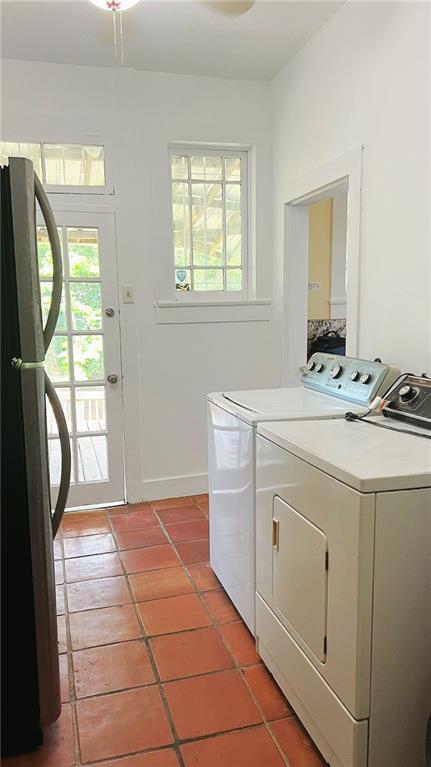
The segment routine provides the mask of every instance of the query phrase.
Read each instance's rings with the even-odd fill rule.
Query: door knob
[[[115,310],[111,307],[109,307],[105,309],[105,314],[106,316],[112,318],[115,314]]]
[[[118,382],[119,378],[117,374],[112,374],[108,375],[107,379],[110,384],[115,384]]]

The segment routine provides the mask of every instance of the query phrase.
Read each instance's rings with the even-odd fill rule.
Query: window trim
[[[249,147],[243,146],[236,148],[231,145],[225,145],[190,143],[169,143],[168,150],[169,198],[170,231],[169,292],[175,305],[211,304],[242,303],[250,298],[250,247],[249,211],[250,189],[249,184],[250,154]],[[241,177],[240,181],[241,189],[241,253],[242,287],[241,291],[177,291],[175,287],[174,275],[175,271],[174,240],[172,221],[173,208],[172,191],[172,185],[176,180],[172,178],[171,157],[176,155],[183,156],[217,156],[223,159],[231,157],[240,158],[241,164]],[[226,233],[224,227],[224,249],[225,245]],[[223,189],[226,182],[221,182]],[[190,176],[188,183],[193,182]],[[195,179],[198,183],[202,179]]]
[[[41,149],[41,166],[42,176],[41,181],[45,190],[49,194],[57,194],[102,195],[110,195],[114,194],[114,188],[111,179],[110,163],[108,162],[106,142],[102,141],[86,140],[84,136],[79,139],[62,140],[17,138],[6,138],[2,137],[1,141],[6,143],[39,145]],[[75,185],[49,184],[45,182],[46,177],[45,156],[44,149],[45,145],[54,145],[56,144],[63,146],[90,146],[103,147],[105,184],[103,186],[87,185]]]

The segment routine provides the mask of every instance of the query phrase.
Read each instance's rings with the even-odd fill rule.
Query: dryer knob
[[[367,372],[366,372],[362,374],[360,380],[362,384],[368,384],[371,380],[371,374]]]
[[[316,371],[317,373],[321,373],[324,369],[324,364],[320,362],[316,366]]]
[[[399,393],[400,399],[404,402],[410,401],[416,397],[418,393],[417,389],[409,385],[406,385],[400,388]]]
[[[353,370],[350,376],[350,380],[353,381],[357,381],[359,377],[359,371],[357,370]]]
[[[337,378],[340,374],[342,370],[342,366],[338,364],[337,364],[330,370],[330,374],[333,379]]]
[[[315,362],[312,360],[310,360],[307,364],[307,366],[306,366],[309,371],[312,371],[315,367]]]

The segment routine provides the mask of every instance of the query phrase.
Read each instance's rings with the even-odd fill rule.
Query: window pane
[[[60,400],[69,430],[71,430],[71,397],[70,388],[66,387],[56,387],[56,393]],[[51,406],[47,398],[46,400],[46,408],[47,418],[48,434],[58,434],[57,426]]]
[[[23,157],[33,161],[34,169],[41,180],[41,145],[36,143],[8,142],[0,142],[0,165],[8,165],[8,157]]]
[[[52,286],[52,282],[40,282],[41,295],[42,313],[43,324],[45,325],[51,303]],[[65,310],[64,287],[64,282],[63,284],[63,290],[59,314],[56,326],[56,331],[67,329],[67,323]]]
[[[222,162],[221,157],[211,156],[207,157],[199,156],[193,156],[191,159],[191,176],[193,179],[212,180],[216,181],[222,179]]]
[[[240,158],[227,158],[224,160],[225,166],[225,177],[226,181],[241,181],[241,163]]]
[[[51,247],[46,227],[42,226],[37,226],[37,247],[38,257],[39,275],[40,279],[52,279],[53,273],[52,254]],[[61,250],[62,250],[62,234],[61,227],[57,227]]]
[[[227,264],[231,266],[241,265],[241,189],[240,185],[226,184],[225,188],[226,206],[226,238]]]
[[[223,239],[222,198],[222,184],[209,184],[193,183],[192,188],[193,197],[192,204],[193,246],[193,264],[201,266],[223,266]]]
[[[104,150],[102,146],[67,145],[59,144],[44,144],[45,167],[47,184],[62,185],[105,186],[104,156]]]
[[[104,375],[103,346],[103,336],[94,334],[96,335],[81,335],[73,337],[74,372],[75,380],[82,380],[80,381],[103,379]]]
[[[49,439],[48,442],[49,464],[50,482],[51,485],[59,485],[61,473],[61,456],[60,439]],[[72,446],[72,440],[71,442],[71,483],[74,483],[74,460]]]
[[[76,228],[67,228],[67,237],[69,261],[69,269],[71,277],[81,277],[86,278],[99,276],[98,229]]]
[[[101,329],[102,325],[101,308],[101,292],[100,283],[92,283],[79,282],[75,283],[70,283],[71,309],[73,329],[78,330],[94,330]]]
[[[189,197],[189,187],[188,183],[172,183],[172,190],[173,216],[174,240],[174,258],[176,266],[186,266],[190,264],[190,220]]]
[[[106,436],[91,437],[82,437],[77,439],[78,455],[78,476],[80,482],[101,481],[108,479],[107,464],[107,443]]]
[[[242,269],[228,269],[226,272],[226,291],[238,291],[242,290]]]
[[[171,156],[171,171],[172,179],[188,179],[188,160],[187,156]]]
[[[69,368],[68,345],[68,340],[67,336],[57,335],[52,338],[46,357],[46,371],[52,382],[59,382],[69,380]]]
[[[94,431],[101,431],[106,429],[105,398],[105,390],[104,386],[88,386],[75,389],[76,412],[77,432]]]
[[[223,290],[223,269],[196,269],[194,272],[194,289],[201,291],[218,291]]]
[[[186,292],[191,290],[191,273],[189,269],[176,269],[175,272],[175,282],[176,290]]]

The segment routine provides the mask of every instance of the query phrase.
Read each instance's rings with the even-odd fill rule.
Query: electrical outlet
[[[123,285],[122,288],[122,300],[124,304],[127,303],[134,303],[134,296],[133,287],[130,285]]]

